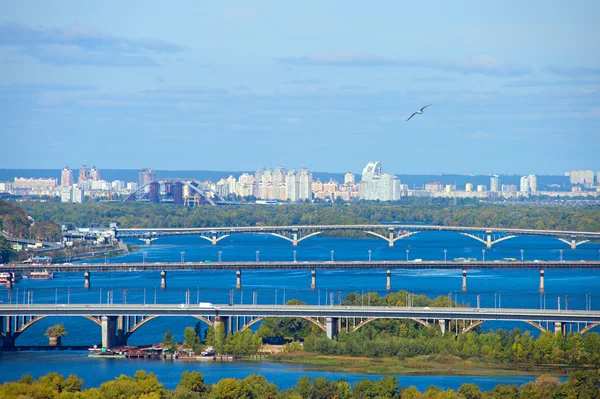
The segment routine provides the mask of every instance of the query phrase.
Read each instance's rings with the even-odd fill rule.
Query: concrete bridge
[[[393,247],[396,241],[424,231],[446,231],[459,233],[485,244],[486,248],[491,248],[495,244],[519,236],[547,236],[556,238],[560,241],[566,243],[572,249],[591,240],[600,240],[600,232],[563,231],[557,230],[516,229],[500,228],[452,226],[419,225],[399,224],[385,224],[381,225],[313,225],[279,226],[218,227],[194,228],[131,228],[115,229],[115,236],[119,238],[138,238],[149,244],[153,241],[164,236],[189,235],[196,235],[216,245],[221,240],[233,234],[269,234],[287,240],[295,247],[302,241],[325,232],[336,231],[359,231],[386,240],[389,246]]]
[[[90,263],[38,265],[34,264],[8,264],[2,268],[4,272],[23,274],[34,271],[63,272],[82,272],[84,276],[84,288],[91,288],[91,277],[93,272],[147,272],[156,271],[160,272],[160,285],[162,289],[167,289],[167,271],[178,271],[229,270],[236,272],[236,289],[242,289],[242,272],[250,270],[310,270],[311,289],[315,290],[317,286],[317,270],[385,270],[386,291],[392,291],[392,270],[404,269],[421,270],[433,269],[452,270],[462,270],[462,291],[467,292],[467,270],[488,269],[519,270],[529,269],[534,270],[539,270],[540,281],[539,286],[540,294],[545,292],[545,270],[564,269],[579,269],[600,270],[600,261],[488,261],[467,261],[463,262],[447,261],[406,261],[390,260],[388,261],[305,261],[301,262],[291,261],[245,262],[184,262],[126,263]],[[12,280],[8,279],[6,285],[9,290],[13,288]]]
[[[13,347],[17,338],[28,328],[46,317],[82,317],[92,321],[101,327],[102,346],[107,348],[126,345],[127,338],[146,323],[158,317],[167,316],[182,316],[196,318],[213,327],[222,325],[226,334],[246,329],[267,317],[292,317],[305,319],[316,325],[325,332],[330,339],[334,338],[342,328],[355,331],[372,321],[379,319],[410,319],[428,328],[440,328],[442,334],[452,329],[457,333],[465,333],[487,321],[518,321],[525,322],[543,331],[548,329],[542,326],[544,322],[554,327],[556,333],[567,333],[567,324],[575,324],[578,332],[584,333],[600,324],[600,311],[530,309],[469,308],[465,307],[447,308],[412,307],[375,307],[331,305],[327,306],[293,305],[215,305],[207,303],[194,304],[28,304],[0,304],[0,315],[2,331],[2,348]]]

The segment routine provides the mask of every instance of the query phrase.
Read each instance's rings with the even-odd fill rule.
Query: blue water
[[[160,272],[91,273],[92,289],[83,290],[83,273],[58,273],[53,280],[21,280],[11,292],[0,287],[0,302],[25,303],[106,303],[110,295],[114,303],[184,303],[188,294],[191,302],[228,303],[232,289],[234,303],[251,303],[256,296],[258,304],[281,304],[292,298],[300,299],[310,304],[328,304],[333,293],[334,304],[351,292],[378,292],[380,296],[385,295],[385,270],[317,271],[317,291],[310,291],[310,270],[280,271],[244,271],[242,277],[243,290],[235,290],[235,271],[214,271],[196,272],[167,272],[168,289],[160,290]],[[268,235],[236,235],[223,239],[216,247],[198,237],[165,237],[153,242],[151,246],[142,246],[139,251],[107,260],[111,262],[145,261],[149,263],[167,261],[219,261],[219,251],[223,261],[255,261],[257,254],[261,261],[292,260],[296,251],[296,261],[330,260],[333,252],[334,260],[368,260],[370,250],[372,260],[407,259],[420,258],[426,260],[443,259],[445,249],[447,259],[470,257],[481,259],[483,246],[472,239],[450,232],[424,232],[396,242],[396,247],[389,248],[384,240],[311,237],[295,248],[287,241]],[[468,270],[468,293],[461,292],[462,269],[452,270],[392,270],[392,291],[404,290],[433,297],[451,294],[458,303],[474,305],[479,295],[482,307],[499,307],[556,308],[560,296],[562,309],[567,296],[569,309],[600,309],[600,272],[591,270],[545,270],[546,295],[539,295],[539,275],[537,270]],[[77,372],[93,386],[122,373],[131,373],[140,366],[133,360],[97,363],[106,359],[88,359],[80,353],[12,353],[1,353],[0,362],[13,367],[1,367],[0,381],[12,380],[35,367],[42,375],[50,371]],[[586,243],[573,250],[556,239],[544,237],[517,237],[485,250],[485,259],[520,258],[522,248],[525,260],[549,260],[562,258],[566,260],[591,260],[600,257],[600,244]],[[240,363],[212,366],[183,363],[143,362],[144,368],[156,372],[163,382],[189,367],[206,367],[215,374],[206,380],[236,375],[244,376],[271,367],[271,380],[281,387],[294,385],[299,375],[311,374],[302,368],[292,373],[287,365],[273,364]],[[63,339],[63,345],[92,345],[100,342],[100,326],[86,319],[74,317],[59,318],[48,317],[32,325],[17,339],[17,345],[47,345],[47,340],[43,335],[48,326],[63,322],[68,333]],[[185,327],[195,325],[199,319],[187,317],[161,317],[144,324],[128,341],[131,346],[161,342],[166,330],[172,330],[177,340],[182,341]],[[402,377],[401,384],[426,388],[430,384],[452,388],[468,380],[463,377]],[[533,330],[525,323],[488,322],[483,324],[484,329],[496,328]],[[483,377],[473,381],[483,388],[497,384],[497,380]],[[88,361],[99,365],[104,374],[87,372],[84,366]],[[332,373],[331,378],[359,379],[363,377]],[[402,382],[406,379],[415,378],[417,382]],[[78,359],[72,368],[72,357]],[[92,262],[105,262],[101,259]]]
[[[154,373],[165,387],[173,389],[178,383],[183,371],[198,371],[204,375],[205,383],[214,384],[224,377],[242,379],[251,374],[262,374],[268,381],[275,383],[281,390],[294,386],[300,376],[323,377],[332,380],[343,378],[352,384],[365,378],[376,380],[383,376],[375,374],[353,374],[323,371],[301,365],[269,362],[204,362],[173,360],[107,359],[88,358],[86,353],[79,351],[57,352],[39,352],[27,351],[25,352],[0,352],[0,366],[3,370],[0,374],[0,382],[13,381],[28,373],[37,378],[51,371],[56,371],[65,376],[75,374],[83,378],[85,388],[96,387],[108,380],[114,379],[122,374],[133,376],[138,369]],[[492,390],[497,384],[520,385],[536,379],[534,376],[492,376],[397,376],[401,387],[415,386],[422,392],[432,385],[445,389],[456,389],[464,383],[474,382],[483,390]]]

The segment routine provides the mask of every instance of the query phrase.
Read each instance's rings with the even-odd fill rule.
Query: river
[[[4,288],[0,288],[0,301],[46,303],[105,303],[110,300],[116,303],[184,303],[189,295],[190,302],[229,303],[231,294],[235,303],[281,304],[290,299],[300,299],[310,304],[336,303],[350,292],[376,292],[385,296],[385,270],[317,271],[317,291],[310,291],[310,271],[295,271],[246,271],[242,277],[243,290],[235,290],[235,273],[230,271],[184,272],[168,272],[168,289],[161,291],[159,272],[92,273],[92,289],[84,290],[82,273],[58,273],[53,280],[21,280],[10,293]],[[600,244],[586,243],[574,250],[555,239],[546,237],[519,237],[505,241],[482,253],[483,246],[471,238],[448,232],[424,232],[396,242],[396,247],[389,248],[384,240],[312,237],[294,247],[287,241],[268,235],[236,235],[223,239],[216,247],[201,238],[190,236],[162,238],[134,252],[107,261],[112,262],[142,261],[149,262],[172,261],[217,261],[220,255],[224,261],[281,260],[292,260],[295,254],[297,261],[318,260],[367,260],[369,255],[375,260],[408,259],[429,260],[460,257],[499,260],[509,257],[528,260],[540,259],[591,260],[600,257]],[[458,303],[474,305],[479,295],[482,307],[504,307],[557,308],[559,299],[564,308],[567,300],[569,309],[600,309],[600,272],[589,270],[545,270],[546,295],[539,295],[539,275],[537,270],[473,270],[468,272],[468,292],[461,292],[461,269],[451,270],[392,270],[392,291],[403,290],[432,297],[451,294]],[[210,365],[182,362],[88,359],[85,353],[75,351],[27,352],[0,352],[0,382],[13,380],[28,372],[37,376],[53,371],[79,374],[90,388],[121,374],[132,374],[139,368],[155,372],[166,386],[174,386],[183,369],[195,369],[204,372],[207,382],[216,382],[219,378],[233,376],[241,378],[252,373],[261,373],[281,388],[290,387],[302,375],[324,376],[355,381],[366,376],[340,373],[325,373],[287,364],[243,362]],[[57,318],[49,317],[34,324],[17,339],[17,345],[46,345],[48,340],[42,335],[47,327],[58,322],[64,322],[68,335],[63,338],[63,345],[92,345],[100,342],[100,327],[91,321],[80,318]],[[463,382],[475,382],[483,389],[490,389],[498,383],[525,383],[528,377],[400,376],[401,386],[414,385],[423,390],[431,384],[446,388],[455,388]],[[185,327],[195,325],[198,320],[193,318],[164,317],[147,323],[129,338],[129,345],[142,345],[160,342],[165,332],[171,329],[177,340],[182,341]],[[482,324],[484,328],[533,329],[528,324],[490,322]]]

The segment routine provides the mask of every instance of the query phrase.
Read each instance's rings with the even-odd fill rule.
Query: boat
[[[201,351],[201,355],[204,356],[214,356],[216,353],[216,351],[214,347],[210,346],[205,349],[206,350]]]
[[[55,275],[51,272],[49,272],[46,270],[42,271],[33,271],[26,274],[25,277],[26,278],[37,280],[42,280],[53,279]]]
[[[0,275],[0,284],[5,284],[8,282],[11,275],[11,273],[3,272],[1,272]],[[12,283],[15,283],[21,280],[22,276],[18,274],[12,273]]]

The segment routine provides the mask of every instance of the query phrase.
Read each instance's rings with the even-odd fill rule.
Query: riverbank
[[[589,369],[592,367],[576,367],[565,365],[540,365],[491,363],[472,360],[464,360],[458,357],[450,356],[422,356],[401,360],[394,358],[378,358],[327,356],[314,354],[306,352],[297,352],[295,353],[278,353],[270,356],[269,361],[296,364],[300,364],[304,367],[312,367],[316,369],[331,372],[339,372],[357,374],[397,375],[408,375],[421,376],[434,375],[457,376],[527,376],[547,374],[557,377],[567,377],[572,371]]]

